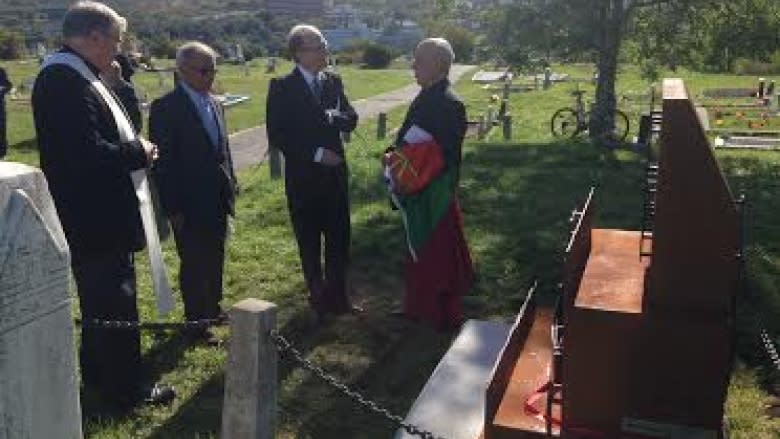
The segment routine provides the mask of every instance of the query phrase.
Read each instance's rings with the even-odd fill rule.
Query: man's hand
[[[100,75],[103,80],[108,86],[113,88],[120,84],[123,81],[122,76],[122,72],[121,65],[115,60],[111,62],[111,66],[108,70],[100,72]]]
[[[147,166],[152,166],[153,162],[157,160],[158,156],[158,149],[156,145],[146,139],[141,137],[139,140],[145,152],[147,160]]]
[[[333,125],[334,121],[334,118],[338,117],[342,114],[341,113],[338,109],[329,109],[325,111],[328,122],[329,125]]]
[[[334,152],[328,149],[323,148],[323,152],[321,160],[321,164],[328,166],[335,166],[339,165],[344,162],[343,158]]]

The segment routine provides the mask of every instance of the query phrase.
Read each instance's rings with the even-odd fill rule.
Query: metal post
[[[480,116],[478,130],[478,138],[479,140],[483,140],[485,138],[487,130],[486,116],[484,114]]]
[[[269,160],[270,174],[272,179],[276,179],[281,177],[282,173],[281,165],[282,161],[281,153],[279,149],[269,144],[268,150]]]
[[[511,140],[512,136],[512,118],[511,114],[506,114],[503,119],[503,134],[504,140]]]
[[[377,129],[377,139],[380,140],[384,139],[386,136],[387,118],[387,114],[383,112],[378,114]]]
[[[233,306],[230,312],[231,339],[225,376],[221,438],[226,439],[271,439],[275,438],[278,388],[277,380],[278,354],[270,333],[276,327],[276,305],[256,299],[246,299]]]

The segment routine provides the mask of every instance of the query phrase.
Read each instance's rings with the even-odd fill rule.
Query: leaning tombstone
[[[46,439],[51,438],[82,439],[81,419],[74,347],[74,330],[71,312],[71,299],[68,293],[68,280],[70,261],[69,250],[43,175],[40,170],[18,163],[0,162],[0,420],[0,439]]]

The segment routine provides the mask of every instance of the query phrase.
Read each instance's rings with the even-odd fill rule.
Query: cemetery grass
[[[406,413],[453,337],[388,315],[399,307],[402,295],[403,234],[397,213],[390,210],[379,175],[378,157],[390,140],[375,141],[375,122],[363,121],[347,150],[350,164],[353,236],[351,279],[354,301],[367,309],[365,315],[336,317],[320,328],[312,325],[281,180],[271,180],[265,163],[239,173],[242,188],[234,232],[228,246],[225,279],[225,306],[252,296],[278,304],[278,329],[311,360],[396,413]],[[478,268],[478,280],[464,301],[467,317],[505,321],[513,319],[533,278],[540,280],[540,299],[554,300],[562,247],[567,234],[569,213],[584,199],[590,186],[596,186],[597,227],[637,229],[641,205],[642,156],[628,150],[610,151],[587,143],[584,139],[556,140],[549,135],[549,119],[555,109],[570,104],[572,84],[559,84],[549,90],[512,95],[514,141],[504,143],[497,128],[482,142],[469,138],[465,145],[460,193],[468,241]],[[775,218],[780,208],[780,155],[770,152],[718,152],[719,159],[735,193],[745,192],[752,201],[749,218],[749,257],[752,289],[740,298],[737,368],[731,383],[727,407],[732,438],[768,439],[780,436],[780,422],[764,415],[769,396],[763,386],[771,375],[757,337],[755,313],[760,308],[772,334],[780,334],[780,297],[775,286],[780,272],[780,225]],[[84,398],[87,438],[213,438],[219,436],[225,357],[224,348],[186,345],[176,332],[155,336],[144,334],[142,347],[155,377],[176,385],[180,396],[171,407],[140,408],[126,416],[103,414],[98,400]],[[347,399],[283,356],[279,368],[279,438],[390,438],[396,426]],[[487,109],[490,92],[463,80],[457,87],[467,104],[470,119]],[[156,319],[144,256],[139,259],[139,301],[143,321]],[[641,95],[648,86],[631,70],[625,70],[619,80],[620,93]],[[682,72],[692,90],[718,83],[719,76]],[[172,280],[177,278],[178,262],[170,240],[164,252]],[[556,67],[583,78],[592,70],[586,66]],[[399,126],[404,108],[389,113],[390,127]],[[180,301],[171,321],[183,318]],[[226,338],[226,327],[217,332]],[[635,99],[637,113],[642,105]]]
[[[274,74],[265,73],[266,59],[255,59],[249,63],[249,77],[242,66],[223,64],[218,65],[219,70],[214,86],[215,92],[245,95],[250,97],[250,101],[227,108],[226,113],[228,130],[232,133],[263,124],[265,120],[265,101],[270,78],[287,74],[293,66],[289,61],[280,61]],[[3,66],[17,89],[24,89],[15,99],[6,98],[9,150],[6,160],[38,165],[37,147],[29,95],[33,80],[38,70],[37,60],[27,59],[22,61],[4,62]],[[346,92],[352,101],[398,89],[412,83],[413,79],[408,69],[371,70],[350,66],[345,66],[338,69],[344,80]],[[172,73],[155,73],[138,70],[133,79],[139,99],[152,100],[164,94],[172,88]],[[157,67],[170,67],[173,63],[169,60],[157,61]],[[147,118],[148,114],[144,112],[144,132],[148,133]]]

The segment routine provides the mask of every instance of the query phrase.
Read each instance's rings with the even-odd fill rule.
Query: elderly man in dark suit
[[[64,45],[61,50],[47,59],[35,81],[32,103],[42,170],[45,174],[70,248],[72,269],[78,290],[81,317],[85,324],[81,331],[80,362],[83,385],[124,408],[142,400],[153,403],[169,401],[175,395],[169,386],[144,386],[141,366],[140,335],[138,330],[103,328],[92,325],[93,320],[118,320],[132,323],[138,321],[134,252],[141,250],[145,243],[138,202],[130,172],[150,166],[156,156],[156,146],[142,138],[136,139],[121,104],[98,78],[109,70],[126,27],[126,21],[107,5],[95,2],[78,2],[66,12],[62,28]]]
[[[149,122],[151,139],[159,146],[160,157],[153,169],[162,205],[171,222],[181,263],[179,280],[184,302],[185,315],[188,320],[217,319],[223,317],[219,302],[222,298],[222,281],[228,216],[234,214],[234,202],[238,187],[234,172],[222,108],[209,93],[216,74],[216,53],[208,46],[199,42],[189,42],[178,48],[176,63],[181,80],[175,89],[152,103]],[[218,342],[209,329],[201,328],[190,333],[194,338],[213,343]]]
[[[347,296],[346,277],[350,239],[350,228],[347,171],[344,150],[340,133],[353,131],[359,118],[345,95],[341,78],[333,73],[325,71],[328,53],[327,42],[317,28],[307,25],[297,25],[288,34],[288,45],[296,66],[290,74],[270,82],[267,103],[267,131],[269,142],[283,152],[285,159],[285,181],[288,206],[298,246],[310,303],[320,317],[326,314],[341,314],[359,309],[351,305]],[[322,265],[322,241],[324,237],[324,271]]]
[[[413,71],[421,90],[412,102],[397,136],[395,146],[401,153],[418,138],[428,138],[437,144],[436,150],[442,157],[444,164],[443,170],[426,184],[422,191],[416,194],[398,194],[399,203],[405,214],[404,223],[412,252],[405,265],[405,293],[403,301],[403,313],[406,317],[427,322],[444,331],[455,331],[463,321],[462,298],[469,290],[474,280],[474,273],[470,254],[463,229],[463,222],[457,190],[461,164],[462,144],[466,130],[466,111],[463,102],[453,93],[448,76],[455,55],[449,42],[441,38],[428,38],[419,43],[414,53]]]

